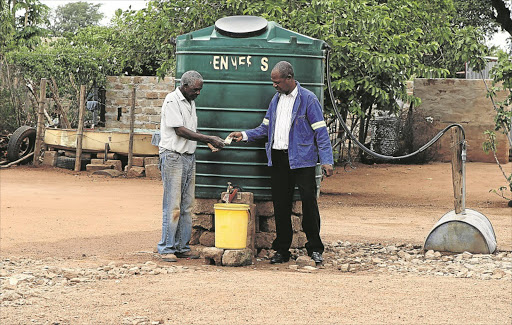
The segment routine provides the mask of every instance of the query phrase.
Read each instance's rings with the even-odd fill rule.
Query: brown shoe
[[[163,254],[162,257],[162,261],[167,262],[177,262],[177,258],[175,254]]]
[[[177,258],[183,258],[194,259],[198,259],[199,257],[200,256],[196,253],[191,251],[185,251],[187,252],[182,252],[180,253],[176,252],[175,254]]]

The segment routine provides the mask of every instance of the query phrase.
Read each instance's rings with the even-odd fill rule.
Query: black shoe
[[[178,259],[179,258],[198,259],[200,256],[198,254],[191,251],[188,251],[184,252],[176,252],[175,255]]]
[[[323,262],[322,253],[318,252],[314,252],[311,254],[311,258],[317,265],[322,263]]]
[[[270,264],[278,264],[288,262],[290,258],[290,256],[291,255],[287,254],[286,255],[279,252],[276,252],[270,261]]]

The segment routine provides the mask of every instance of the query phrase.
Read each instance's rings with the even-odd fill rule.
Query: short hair
[[[289,76],[294,77],[294,72],[293,67],[289,62],[285,61],[281,61],[277,63],[272,70],[273,71],[277,71],[280,75],[281,78],[286,78]]]
[[[184,73],[181,78],[181,83],[183,86],[188,85],[190,85],[194,83],[198,80],[203,81],[203,76],[202,78],[201,74],[196,71],[192,70],[189,70]]]

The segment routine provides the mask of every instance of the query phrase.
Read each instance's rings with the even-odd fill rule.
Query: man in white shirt
[[[157,245],[158,253],[162,255],[165,261],[173,262],[180,258],[198,258],[199,256],[190,250],[189,242],[192,228],[192,218],[191,211],[195,196],[195,152],[198,141],[209,144],[215,148],[220,149],[224,147],[223,139],[215,136],[209,136],[197,132],[197,120],[195,100],[199,95],[203,85],[203,77],[197,72],[192,70],[184,73],[181,78],[181,86],[166,96],[161,111],[160,140],[159,145],[160,167],[164,189],[163,198],[163,212],[162,235],[161,241]]]
[[[291,222],[291,216],[294,190],[296,184],[299,190],[302,202],[303,214],[302,226],[307,238],[306,248],[310,257],[318,264],[322,263],[324,247],[320,237],[320,218],[316,196],[315,166],[319,162],[325,175],[330,177],[333,173],[333,157],[331,145],[321,106],[316,96],[310,91],[302,87],[294,78],[293,66],[287,61],[281,61],[276,64],[271,73],[271,79],[277,94],[273,97],[262,123],[256,128],[242,132],[233,132],[229,135],[236,141],[255,141],[261,139],[267,139],[266,152],[268,160],[268,164],[271,168],[271,186],[276,225],[277,236],[272,245],[276,253],[271,260],[272,264],[287,262],[291,256],[289,250],[292,240],[293,232]]]

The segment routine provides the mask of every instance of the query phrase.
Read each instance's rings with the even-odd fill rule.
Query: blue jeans
[[[160,168],[164,190],[163,195],[163,210],[162,237],[157,247],[160,254],[183,253],[190,250],[189,242],[191,237],[192,223],[192,216],[191,212],[195,194],[195,154],[181,154],[166,150],[160,154]]]

